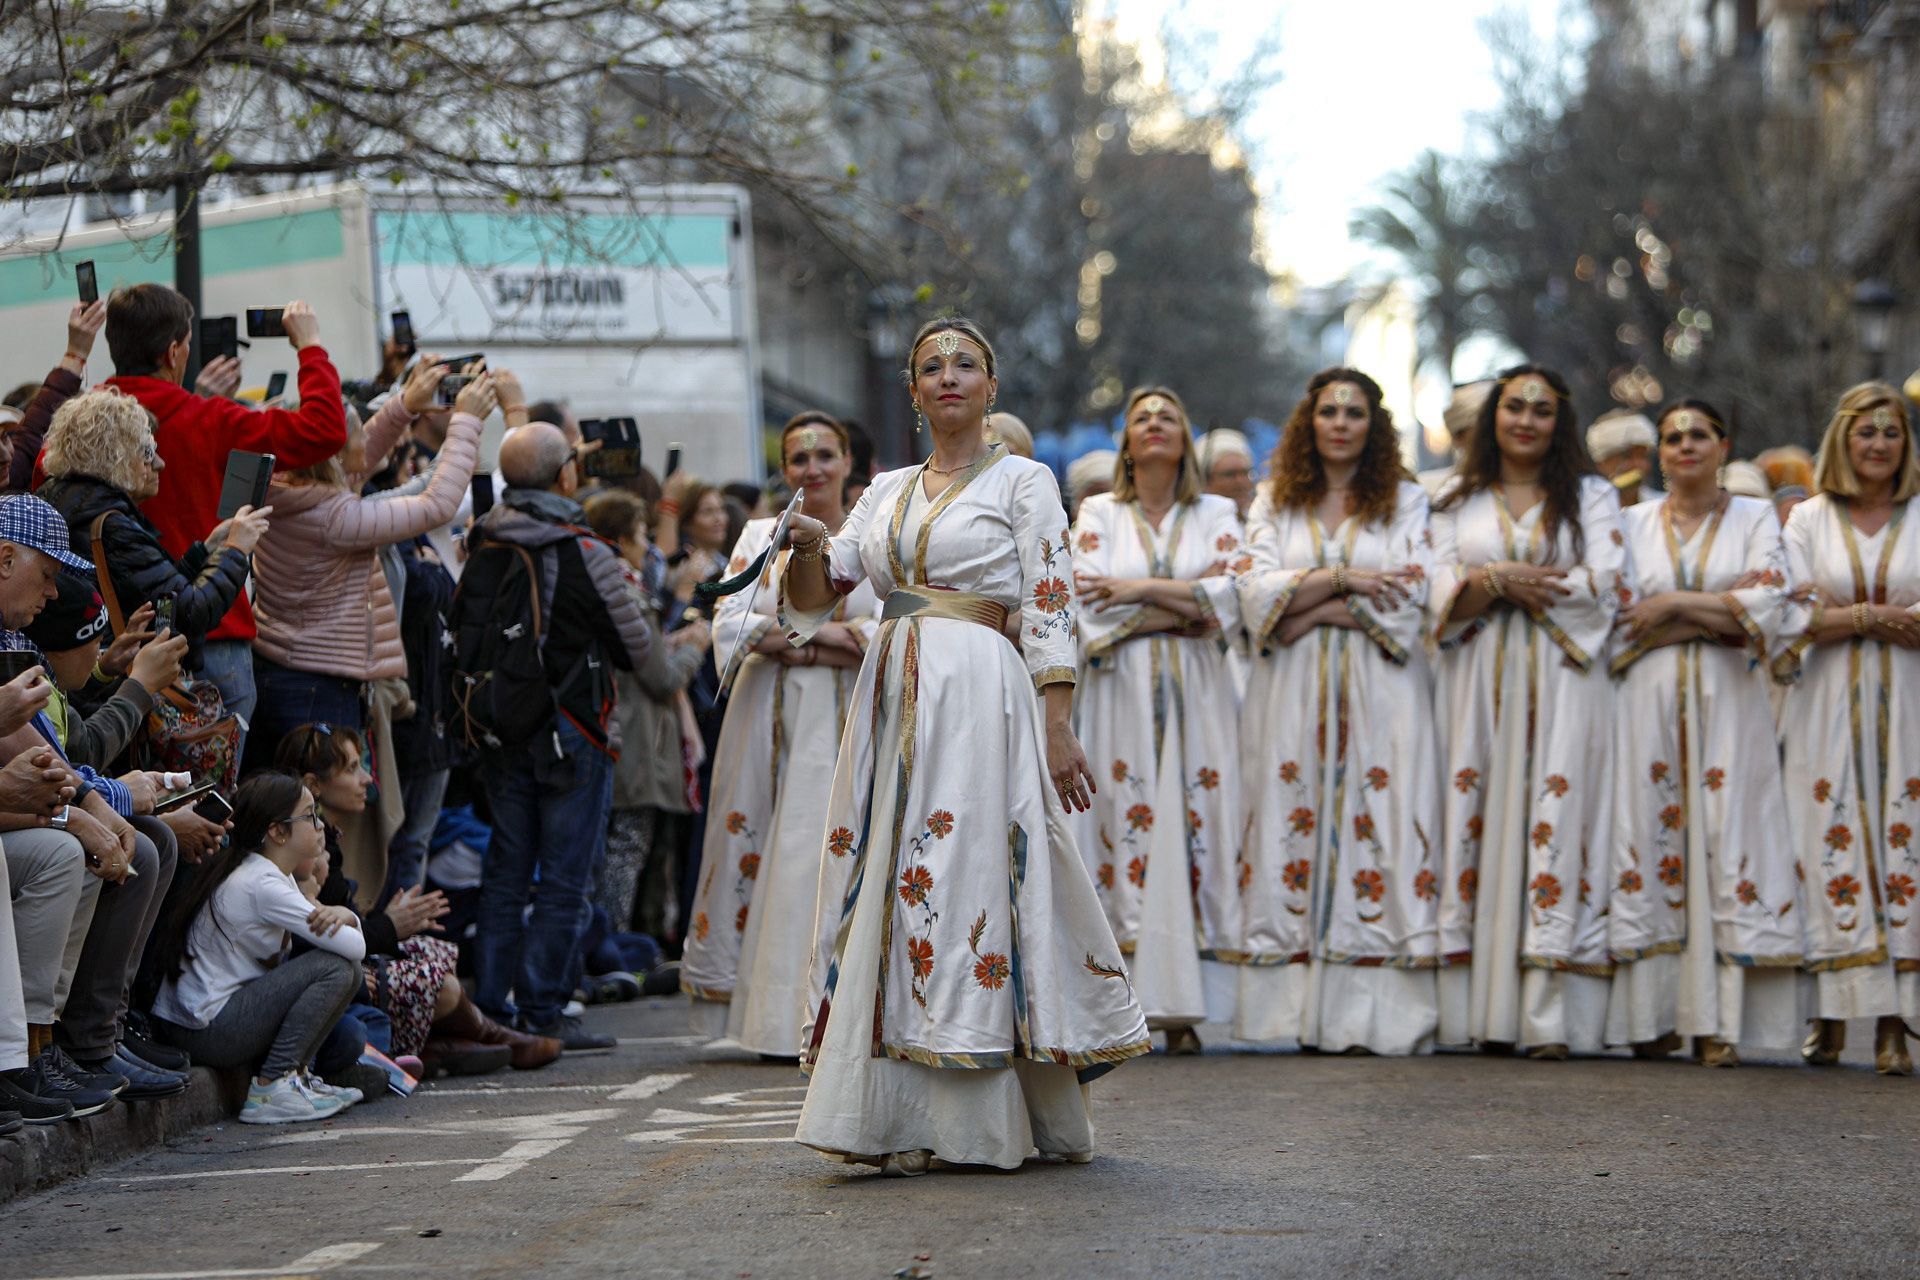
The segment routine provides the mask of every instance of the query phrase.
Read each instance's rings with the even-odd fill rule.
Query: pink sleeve
[[[330,545],[337,550],[364,550],[411,538],[448,522],[457,511],[472,474],[477,458],[481,421],[469,414],[457,413],[452,417],[447,437],[434,466],[432,478],[423,493],[401,498],[352,498],[336,503],[329,515],[327,533]]]
[[[370,422],[365,425],[365,441],[364,454],[367,470],[349,477],[349,482],[357,489],[369,475],[383,467],[389,455],[414,417],[406,408],[402,397],[396,393],[386,400]]]

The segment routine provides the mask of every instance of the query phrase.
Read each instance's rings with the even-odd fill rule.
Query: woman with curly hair
[[[1243,529],[1231,498],[1202,493],[1203,479],[1184,404],[1165,387],[1142,387],[1128,397],[1111,492],[1086,498],[1073,529],[1073,570],[1083,609],[1075,727],[1102,786],[1089,813],[1074,816],[1076,840],[1121,948],[1132,955],[1128,967],[1150,1027],[1164,1028],[1171,1053],[1200,1053],[1195,1024],[1207,1018],[1206,986],[1228,993],[1230,972],[1205,983],[1203,963],[1226,959],[1238,945],[1239,913],[1233,865],[1240,806],[1240,744],[1236,729],[1237,686],[1227,655],[1239,618],[1232,573],[1242,555]]]
[[[1617,492],[1591,465],[1580,437],[1568,387],[1560,375],[1532,364],[1503,371],[1485,405],[1457,478],[1438,497],[1432,521],[1434,568],[1428,607],[1440,647],[1436,712],[1444,764],[1440,861],[1440,1043],[1477,1043],[1491,1051],[1520,1045],[1534,1058],[1556,1059],[1602,1047],[1611,970],[1606,932],[1610,814],[1610,683],[1604,655],[1619,604],[1625,558]]]
[[[1352,368],[1316,373],[1292,414],[1249,515],[1250,569],[1239,579],[1240,606],[1254,644],[1240,733],[1247,748],[1247,818],[1237,877],[1244,914],[1236,1037],[1251,1040],[1289,1039],[1324,1050],[1406,1054],[1432,1050],[1437,1014],[1433,969],[1437,962],[1437,757],[1422,633],[1431,557],[1426,494],[1403,470],[1396,427],[1374,379]]]
[[[1820,446],[1814,477],[1817,494],[1794,509],[1783,534],[1791,581],[1812,591],[1811,606],[1793,630],[1776,674],[1794,682],[1782,718],[1788,820],[1806,881],[1806,966],[1816,978],[1817,1021],[1802,1050],[1810,1064],[1833,1065],[1844,1046],[1846,1018],[1876,1018],[1875,1066],[1883,1075],[1912,1072],[1905,1039],[1920,1015],[1920,844],[1913,835],[1920,826],[1920,520],[1912,517],[1920,489],[1920,457],[1908,400],[1889,384],[1868,381],[1842,394]]]

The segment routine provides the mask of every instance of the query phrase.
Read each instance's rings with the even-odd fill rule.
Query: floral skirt
[[[391,1047],[394,1056],[418,1054],[427,1041],[439,992],[457,965],[458,950],[454,943],[442,938],[415,936],[400,942],[401,955],[376,957],[369,962],[367,978],[373,1005],[387,1013],[392,1029]]]

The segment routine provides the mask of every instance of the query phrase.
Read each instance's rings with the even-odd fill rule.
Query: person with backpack
[[[627,585],[617,552],[592,532],[574,495],[580,486],[578,454],[557,426],[537,421],[506,433],[497,466],[508,487],[469,537],[469,556],[450,615],[456,648],[449,679],[454,733],[476,752],[495,827],[481,882],[475,952],[476,1001],[491,1018],[507,1019],[511,991],[521,1030],[560,1039],[568,1052],[611,1050],[614,1040],[588,1032],[578,1019],[563,1016],[590,912],[589,895],[605,846],[618,744],[609,730],[614,699],[612,669],[634,670],[644,663],[655,636]],[[530,916],[522,918],[537,873],[538,889]]]

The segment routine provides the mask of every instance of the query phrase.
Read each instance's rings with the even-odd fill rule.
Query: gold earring
[[[924,415],[917,403],[914,407],[916,418],[916,437],[924,435],[925,429],[925,420]]]

